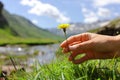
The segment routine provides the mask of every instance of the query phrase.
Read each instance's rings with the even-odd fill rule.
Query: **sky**
[[[99,20],[113,19],[120,16],[120,0],[0,0],[0,1],[4,3],[4,8],[12,14],[16,14],[24,17],[28,19],[33,23],[37,25],[37,26],[45,29],[48,28],[53,28],[57,27],[58,24],[65,23],[79,23],[77,22],[86,23],[91,23],[95,22]]]

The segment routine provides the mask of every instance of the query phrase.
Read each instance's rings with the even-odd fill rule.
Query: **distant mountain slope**
[[[6,36],[7,37],[14,37],[18,36],[16,37],[31,38],[43,38],[54,39],[58,39],[59,37],[52,33],[48,31],[38,27],[31,22],[25,18],[21,16],[11,14],[5,10],[3,9],[3,5],[4,4],[0,3],[0,37],[2,36],[3,37],[5,36],[1,35],[3,32]]]
[[[81,33],[86,32],[92,29],[95,29],[106,24],[108,24],[109,21],[107,20],[103,20],[105,21],[98,21],[94,23],[89,24],[85,23],[70,23],[70,26],[67,30],[67,34],[68,36],[77,34]],[[49,31],[54,33],[58,35],[63,35],[63,32],[54,28],[55,29],[49,29]]]
[[[117,18],[112,20],[106,20],[100,21],[93,23],[89,24],[81,23],[71,23],[70,26],[67,31],[68,36],[77,34],[85,32],[91,32],[101,34],[108,35],[112,35],[112,36],[120,34],[120,17]],[[59,35],[64,35],[62,33],[64,32],[60,31],[59,31],[55,29],[50,29],[48,30]]]
[[[98,34],[111,35],[112,36],[120,34],[120,18],[116,18],[116,19],[110,21],[109,24],[106,25],[101,27],[102,28],[98,28],[90,30],[90,32],[98,33]]]

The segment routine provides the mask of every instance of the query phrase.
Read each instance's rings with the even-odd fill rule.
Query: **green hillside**
[[[28,20],[23,17],[16,15],[12,15],[8,13],[8,12],[4,10],[3,12],[3,16],[5,17],[8,22],[8,26],[6,27],[10,28],[11,32],[12,30],[13,35],[27,38],[27,37],[31,38],[29,37],[36,38],[53,38],[53,39],[57,38],[57,36],[45,30],[38,27]]]
[[[109,24],[108,24],[104,26],[100,26],[102,27],[98,28],[88,31],[89,32],[98,33],[98,34],[111,35],[112,36],[120,34],[120,18],[116,18],[116,19],[110,21]]]
[[[58,41],[60,41],[62,38],[61,37],[51,33],[52,32],[50,32],[35,25],[30,21],[27,19],[21,16],[16,15],[12,14],[11,14],[5,10],[3,8],[2,10],[3,6],[1,8],[1,3],[0,5],[0,45],[8,44],[25,43],[23,42],[31,44],[37,43],[41,44],[39,43],[52,43]]]

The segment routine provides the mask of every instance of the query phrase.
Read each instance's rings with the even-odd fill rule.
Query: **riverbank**
[[[43,65],[41,65],[37,62],[33,65],[32,70],[31,72],[21,71],[17,71],[7,77],[10,80],[26,80],[27,79],[32,80],[42,80],[40,79],[45,80],[119,80],[120,78],[120,67],[119,69],[120,64],[119,61],[120,59],[103,60],[95,60],[84,62],[84,63],[79,65],[75,65],[68,61],[67,56],[61,56],[62,58],[60,59],[58,58],[54,61],[49,64]]]
[[[11,45],[17,45],[15,44],[22,45],[20,44],[29,45],[44,45],[57,43],[63,40],[61,39],[55,39],[57,40],[53,39],[45,39],[41,38],[43,39],[35,38],[15,38],[7,39],[1,38],[0,41],[0,46]]]
[[[30,72],[27,70],[30,70],[30,66],[31,67],[33,66],[35,62],[39,62],[39,64],[44,65],[42,64],[47,64],[54,60],[55,60],[56,56],[56,52],[59,48],[59,44],[51,44],[47,45],[39,45],[29,46],[13,45],[1,46],[0,49],[0,67],[2,67],[1,72],[2,71],[5,70],[3,67],[3,66],[7,67],[6,70],[8,71],[10,65],[13,69],[11,70],[9,70],[11,71],[7,73],[9,73],[13,70],[14,70],[14,67],[12,61],[11,63],[10,57],[13,59],[16,66],[22,66],[28,71],[26,72]]]

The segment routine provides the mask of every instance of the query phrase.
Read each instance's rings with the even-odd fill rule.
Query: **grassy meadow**
[[[16,37],[18,38],[8,38],[10,39],[6,38],[8,39],[2,38],[0,40],[0,45],[3,45],[1,46],[6,45],[12,45],[19,44],[32,45],[40,45],[47,44],[51,44],[59,42],[58,40],[48,39],[44,38],[46,39],[42,38],[43,39],[35,38],[22,38]]]
[[[1,29],[0,30],[0,38],[1,36],[0,40],[0,44],[1,46],[6,45],[22,44],[29,45],[37,45],[42,44],[40,45],[45,44],[47,44],[56,43],[63,40],[63,38],[58,36],[59,37],[55,36],[50,37],[52,38],[46,37],[49,35],[43,35],[40,37],[23,37],[12,35],[11,34],[10,29],[8,28],[3,29],[5,30]]]
[[[3,30],[4,29],[0,29],[0,38],[1,36],[0,40],[0,44],[1,46],[6,45],[22,44],[31,45],[37,45],[42,44],[40,45],[45,44],[47,44],[56,43],[63,40],[63,38],[58,36],[53,36],[53,34],[51,38],[47,37],[49,36],[49,34],[47,35],[43,35],[39,37],[31,37],[33,36],[29,37],[23,37],[12,35],[11,34],[10,29],[8,28],[5,29]]]
[[[60,49],[56,53],[57,58],[51,62],[52,63],[41,65],[38,61],[37,63],[37,59],[36,61],[32,67],[31,66],[32,70],[31,72],[27,72],[20,70],[17,71],[12,73],[8,76],[7,77],[8,80],[120,80],[120,61],[119,57],[118,59],[99,60],[93,60],[87,61],[81,64],[77,65],[76,65],[71,62],[69,62],[67,58],[69,56],[66,54],[62,54]]]

